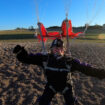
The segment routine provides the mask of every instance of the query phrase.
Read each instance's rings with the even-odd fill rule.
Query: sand
[[[0,42],[0,105],[36,105],[34,104],[37,98],[37,97],[41,96],[44,90],[44,87],[46,83],[46,79],[45,79],[43,74],[42,69],[35,65],[30,65],[24,64],[20,62],[16,59],[16,57],[12,52],[14,47],[18,44],[19,44],[26,47],[25,48],[28,52],[29,53],[33,53],[40,52],[41,50],[39,43],[29,42],[23,43],[13,42]],[[101,80],[98,79],[93,77],[87,76],[81,73],[77,73],[79,72],[73,74],[73,81],[75,93],[77,97],[80,104],[81,105],[105,105],[105,79]],[[105,68],[105,44],[100,44],[86,43],[80,44],[82,43],[71,43],[71,50],[72,56],[79,59],[83,62],[85,61],[86,62],[92,65],[97,68]],[[62,95],[58,94],[52,99],[51,105],[64,105],[64,100]]]

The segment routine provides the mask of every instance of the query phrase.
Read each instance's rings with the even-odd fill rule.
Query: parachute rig
[[[62,22],[61,29],[62,32],[61,33],[56,31],[52,32],[47,32],[46,28],[44,26],[41,22],[38,22],[38,25],[40,34],[37,34],[37,38],[40,39],[38,40],[42,42],[42,52],[45,53],[46,52],[44,42],[46,42],[48,38],[49,39],[53,39],[53,40],[57,38],[64,39],[62,38],[66,38],[67,42],[66,46],[68,55],[70,53],[69,48],[69,38],[74,39],[72,38],[76,38],[80,36],[85,34],[85,32],[80,32],[74,33],[72,30],[72,25],[71,20],[68,20],[67,16],[66,19]]]

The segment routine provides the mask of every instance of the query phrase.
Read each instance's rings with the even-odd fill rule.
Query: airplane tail
[[[43,36],[43,41],[46,42],[47,38],[45,38],[47,35],[48,34],[46,29],[43,24],[39,22],[38,24],[40,32],[41,33],[37,35],[37,37],[39,40],[40,42],[42,39]],[[41,35],[40,34],[42,34],[42,38]]]
[[[62,28],[62,35],[63,37],[66,37],[66,35],[68,34],[70,38],[78,37],[80,34],[82,34],[83,32],[77,32],[77,33],[75,33],[72,31],[72,23],[71,23],[71,20],[65,20],[62,22],[62,27],[61,28]],[[68,33],[67,33],[67,30],[68,30]],[[69,23],[67,24],[67,22]],[[67,28],[69,28],[67,29]],[[68,26],[67,26],[68,25]]]
[[[67,34],[67,26],[66,21],[65,19],[62,23],[62,28],[61,26],[62,30],[62,35],[64,38]],[[68,20],[68,35],[71,35],[72,31],[72,25],[71,20]]]
[[[42,40],[42,38],[43,36],[43,41],[45,42],[48,38],[50,39],[61,38],[61,34],[60,33],[56,31],[52,32],[47,32],[47,31],[43,24],[42,23],[38,23],[40,34],[38,34],[37,37],[39,40],[39,41]],[[42,37],[41,37],[40,33],[41,35],[42,33]]]
[[[42,34],[42,36],[47,36],[47,31],[43,24],[42,23],[38,23],[38,25]]]

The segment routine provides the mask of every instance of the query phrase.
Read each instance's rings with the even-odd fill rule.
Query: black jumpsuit
[[[82,63],[81,64],[79,60],[71,58],[72,57],[62,56],[56,56],[52,54],[43,54],[39,53],[35,54],[29,54],[24,50],[17,54],[17,56],[18,60],[24,63],[30,64],[34,64],[40,66],[44,69],[45,75],[47,79],[47,84],[46,84],[44,92],[40,99],[39,104],[40,105],[49,105],[54,95],[58,92],[62,93],[64,97],[66,104],[67,105],[74,105],[74,100],[75,102],[72,91],[72,87],[71,85],[67,83],[67,76],[69,72],[71,72],[78,71],[90,76],[97,77],[101,79],[103,79],[105,76],[105,71],[101,70],[99,70],[88,65]]]

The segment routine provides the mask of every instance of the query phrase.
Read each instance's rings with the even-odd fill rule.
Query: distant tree
[[[22,28],[17,27],[16,30],[20,30]]]
[[[61,27],[57,26],[50,26],[52,27],[48,27],[47,30],[50,31],[60,31],[61,29]]]
[[[103,24],[103,29],[105,29],[105,24]]]
[[[28,29],[31,31],[35,30],[33,26],[30,26]]]
[[[18,27],[14,30],[27,30],[27,28],[23,28],[22,26],[22,28]]]
[[[52,27],[47,27],[51,29],[52,28],[61,28],[58,26],[50,26]]]
[[[97,24],[96,25],[90,26],[89,25],[89,29],[102,29],[102,26]]]
[[[94,27],[94,28],[99,29],[103,28],[102,27],[101,25],[96,24]]]

